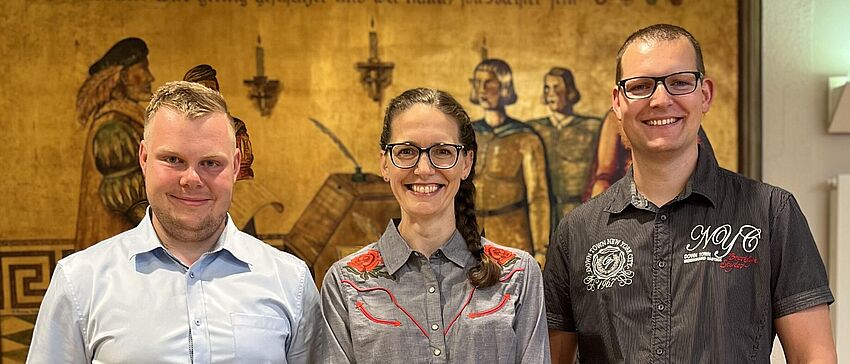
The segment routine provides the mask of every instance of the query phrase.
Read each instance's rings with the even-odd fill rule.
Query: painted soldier
[[[485,59],[476,66],[473,77],[470,101],[484,108],[484,117],[473,124],[479,148],[478,161],[476,167],[477,182],[476,206],[480,225],[489,239],[531,252],[540,263],[544,261],[550,233],[550,217],[549,194],[543,143],[531,127],[507,115],[504,107],[516,102],[517,97],[514,89],[511,68],[505,61],[498,59]]]
[[[567,68],[554,67],[544,76],[543,101],[549,109],[551,115],[527,122],[540,136],[546,149],[547,168],[550,184],[549,189],[552,201],[552,223],[553,228],[565,214],[583,202],[590,179],[592,166],[597,148],[602,120],[596,117],[576,114],[572,108],[582,97],[576,86],[572,72]]]

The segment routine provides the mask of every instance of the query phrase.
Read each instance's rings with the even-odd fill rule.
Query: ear
[[[388,157],[387,152],[383,151],[384,152],[381,152],[380,164],[380,168],[382,176],[385,180],[389,178],[389,167],[388,163],[390,162]]]
[[[702,80],[701,90],[700,90],[703,97],[702,108],[702,113],[707,113],[713,100],[714,93],[714,89],[713,80],[707,77]]]
[[[618,120],[622,121],[621,101],[623,101],[618,86],[615,86],[612,91],[612,109]]]
[[[146,144],[145,140],[141,140],[140,144],[139,145],[139,153],[138,151],[139,164],[141,168],[143,175],[145,174],[148,155],[148,153],[146,149]]]
[[[567,95],[567,101],[572,105],[576,104],[579,100],[580,99],[580,95],[578,91],[574,88],[570,88]]]
[[[242,154],[241,150],[237,147],[234,154],[233,163],[233,178],[234,182],[235,182],[238,176],[240,169]]]
[[[468,177],[472,170],[472,166],[475,152],[474,151],[470,151],[466,153],[465,154],[463,158],[464,162],[463,167],[463,178],[461,179],[465,180]]]

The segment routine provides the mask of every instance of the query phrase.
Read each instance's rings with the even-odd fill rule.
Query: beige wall
[[[826,133],[827,107],[827,77],[845,75],[850,71],[850,23],[846,22],[850,15],[850,4],[843,0],[763,0],[762,44],[763,104],[763,177],[765,182],[783,187],[794,194],[806,216],[823,258],[828,262],[828,179],[840,173],[850,173],[850,135],[830,135]],[[780,357],[775,362],[785,362]],[[774,353],[778,358],[782,353]]]

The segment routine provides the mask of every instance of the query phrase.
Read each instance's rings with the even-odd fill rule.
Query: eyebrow
[[[169,154],[181,157],[184,155],[172,149],[164,147],[160,147],[154,151],[154,154],[157,155]],[[204,155],[199,159],[205,160],[203,159],[213,159],[226,158],[226,154],[222,152],[217,152]]]

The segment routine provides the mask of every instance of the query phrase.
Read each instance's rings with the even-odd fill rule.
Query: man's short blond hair
[[[173,81],[165,84],[155,91],[145,111],[144,138],[149,139],[149,126],[156,112],[163,108],[167,108],[177,112],[190,120],[200,118],[215,113],[222,113],[227,116],[234,146],[236,142],[233,120],[229,113],[226,102],[220,93],[197,83],[182,81]]]

